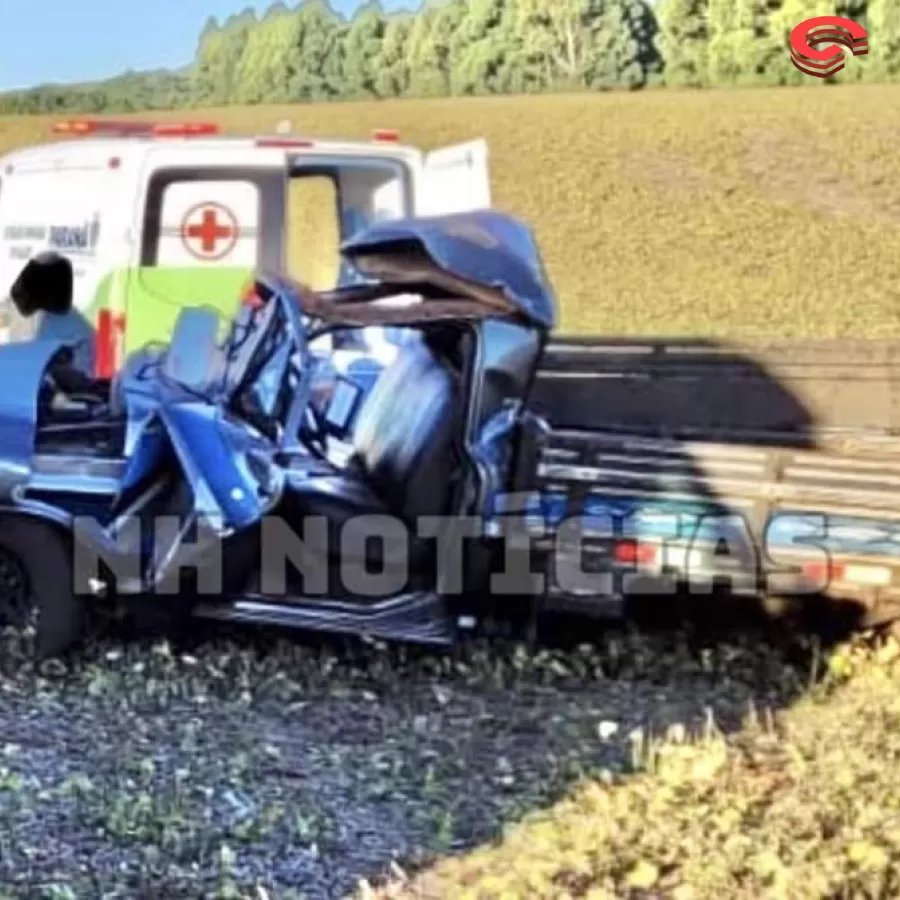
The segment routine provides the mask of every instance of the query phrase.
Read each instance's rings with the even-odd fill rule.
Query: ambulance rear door
[[[492,202],[490,181],[488,145],[484,138],[445,147],[424,154],[416,191],[416,214],[420,216],[433,216],[467,212],[490,207]]]
[[[283,261],[286,168],[284,151],[225,141],[152,146],[146,158],[145,172],[141,181],[143,200],[133,227],[138,235],[136,281],[128,286],[126,351],[130,351],[150,341],[167,341],[180,309],[186,305],[207,305],[219,309],[225,320],[233,314],[243,288],[258,268],[280,270]]]

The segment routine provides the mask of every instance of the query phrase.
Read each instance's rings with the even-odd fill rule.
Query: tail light
[[[814,581],[827,583],[833,581],[842,581],[844,573],[843,566],[832,562],[826,563],[809,563],[802,566],[803,575],[807,578]]]
[[[873,587],[885,587],[891,584],[891,569],[886,566],[882,566],[858,564],[844,564],[831,562],[826,564],[818,563],[805,564],[802,568],[803,575],[809,580],[827,586],[834,582]]]
[[[97,331],[94,376],[100,379],[111,379],[121,366],[124,349],[124,343],[126,319],[124,314],[115,312],[109,309],[103,309],[98,313],[97,322]]]
[[[653,564],[657,557],[657,549],[653,544],[641,543],[632,539],[618,541],[613,548],[613,558],[616,563],[631,565],[644,565]]]

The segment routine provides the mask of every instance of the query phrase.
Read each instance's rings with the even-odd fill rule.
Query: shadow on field
[[[308,825],[306,832],[287,819],[243,833],[208,800],[176,809],[196,841],[227,843],[260,874],[239,882],[248,889],[259,883],[278,897],[290,887],[309,897],[345,896],[362,877],[374,884],[389,876],[392,861],[409,875],[427,868],[435,859],[486,844],[525,815],[559,801],[581,778],[626,776],[641,766],[648,740],[682,728],[695,735],[737,730],[748,713],[779,713],[816,681],[827,648],[847,633],[833,622],[817,634],[778,628],[747,612],[739,618],[721,616],[683,622],[675,629],[660,620],[639,630],[548,616],[535,646],[508,640],[474,640],[446,653],[360,641],[202,623],[161,648],[150,634],[123,644],[99,645],[75,668],[123,671],[122,681],[111,680],[108,705],[88,692],[79,711],[106,740],[92,752],[91,777],[103,779],[105,755],[115,746],[115,759],[151,755],[167,770],[189,764],[197,779],[262,811],[290,799]],[[188,841],[148,883],[168,897],[190,896],[179,867],[201,859]],[[159,771],[154,788],[163,799],[173,793]],[[229,773],[235,759],[241,760],[238,782]],[[134,715],[144,718],[143,734],[134,731]],[[181,737],[188,726],[195,738],[186,746]],[[141,673],[128,675],[136,660]]]

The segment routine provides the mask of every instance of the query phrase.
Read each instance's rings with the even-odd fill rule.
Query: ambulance
[[[282,270],[317,289],[331,289],[358,277],[341,264],[338,245],[357,231],[379,220],[460,212],[491,206],[487,144],[480,139],[428,152],[402,144],[396,131],[377,130],[368,141],[320,140],[297,135],[282,123],[273,135],[225,136],[213,122],[166,123],[78,119],[55,124],[53,140],[0,157],[0,302],[32,255],[51,248],[67,256],[74,265],[74,307],[95,331],[95,374],[109,377],[128,353],[151,342],[166,342],[182,305],[211,304],[230,317],[254,268]],[[375,354],[392,340],[376,330],[365,336],[369,351]]]

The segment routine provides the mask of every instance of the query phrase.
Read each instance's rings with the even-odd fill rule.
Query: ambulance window
[[[382,220],[402,218],[408,213],[408,189],[406,171],[399,163],[380,162],[343,168],[340,174],[340,185],[345,239],[351,237],[354,232]]]
[[[290,178],[286,208],[286,236],[285,259],[287,272],[291,277],[317,290],[328,290],[337,286],[340,269],[340,212],[338,188],[335,179],[329,174],[300,173]]]
[[[321,290],[359,280],[359,276],[341,261],[339,250],[341,242],[378,221],[405,217],[411,209],[411,186],[407,168],[397,160],[350,158],[327,162],[306,158],[297,158],[291,171],[286,216],[286,260],[289,272],[295,278]]]
[[[283,181],[283,172],[248,169],[191,169],[157,170],[150,182],[145,210],[141,254],[142,266],[191,267],[208,265],[248,268],[279,266],[281,221],[270,222],[266,210],[279,210]]]

